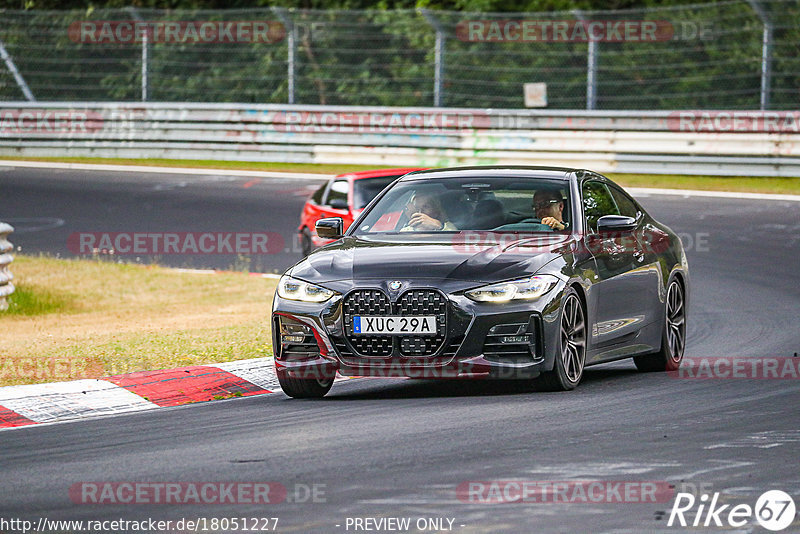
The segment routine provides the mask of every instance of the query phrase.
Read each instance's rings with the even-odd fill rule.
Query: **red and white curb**
[[[96,379],[84,379],[66,382],[2,387],[0,391],[0,429],[30,425],[141,411],[219,399],[267,394],[281,391],[275,372],[273,358],[260,358],[214,364],[153,371],[145,371]]]

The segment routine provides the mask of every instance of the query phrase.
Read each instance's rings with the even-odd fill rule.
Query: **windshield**
[[[528,232],[563,232],[569,230],[569,209],[570,203],[568,182],[560,180],[524,178],[489,177],[471,177],[403,181],[397,184],[376,203],[353,232],[356,237],[385,233],[413,232],[428,233],[468,231]]]
[[[374,178],[369,178],[354,180],[353,184],[354,192],[354,209],[362,209],[386,187],[402,175],[390,175]]]

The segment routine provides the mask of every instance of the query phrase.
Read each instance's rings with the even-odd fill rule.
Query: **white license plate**
[[[416,334],[437,334],[437,329],[436,316],[353,316],[353,330],[354,334],[385,334],[393,335]]]

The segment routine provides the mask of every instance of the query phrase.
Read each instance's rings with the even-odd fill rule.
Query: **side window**
[[[322,203],[323,195],[327,186],[327,183],[319,187],[311,197],[311,201],[318,205]]]
[[[331,206],[338,201],[342,205],[347,206],[347,198],[349,186],[347,180],[336,180],[331,185],[327,197],[325,201],[325,205]]]
[[[619,214],[628,217],[637,218],[640,212],[639,208],[635,204],[624,192],[612,186],[613,187],[609,187],[610,191],[619,211]]]
[[[607,215],[619,215],[616,205],[605,184],[593,181],[588,181],[584,183],[582,191],[584,212],[586,220],[587,228],[592,232],[596,231],[597,220],[601,217]]]

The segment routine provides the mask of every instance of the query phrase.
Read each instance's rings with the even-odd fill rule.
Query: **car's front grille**
[[[392,306],[387,296],[381,290],[358,290],[349,294],[344,301],[343,306],[344,325],[347,339],[358,354],[368,356],[385,357],[391,355],[393,349],[392,336],[364,335],[353,335],[352,317],[358,315],[370,315],[379,316],[392,314]]]
[[[433,355],[443,343],[446,335],[447,300],[440,292],[431,290],[412,290],[403,294],[395,306],[399,315],[435,315],[437,324],[437,334],[433,336],[403,336],[399,338],[401,353],[405,356],[426,356]]]
[[[447,336],[447,298],[438,291],[430,289],[416,289],[405,292],[395,303],[391,303],[387,295],[380,290],[370,289],[353,291],[345,297],[343,304],[343,313],[345,338],[357,355],[371,357],[390,357],[396,348],[403,357],[422,357],[433,356],[442,346]],[[370,315],[377,316],[396,315],[409,316],[436,315],[437,331],[435,335],[400,336],[392,335],[358,335],[353,333],[352,317],[358,315]],[[343,354],[350,351],[344,350],[337,346]]]

